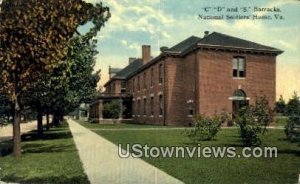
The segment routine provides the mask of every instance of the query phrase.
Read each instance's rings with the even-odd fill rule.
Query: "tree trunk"
[[[59,124],[59,113],[56,111],[54,111],[53,116],[53,121],[52,121],[54,126],[58,126]]]
[[[14,107],[13,118],[14,118],[13,125],[13,152],[14,156],[18,158],[19,157],[21,156],[21,140],[20,123],[20,108],[18,100],[18,98],[17,96],[14,103]]]
[[[76,110],[76,119],[79,120],[80,119],[79,112],[79,106]]]
[[[43,135],[43,115],[42,110],[43,109],[39,108],[37,110],[37,123],[38,137],[40,137],[40,139]]]
[[[59,119],[61,123],[64,119],[64,113],[62,112],[59,113]]]
[[[47,110],[46,115],[46,128],[48,132],[50,128],[49,119],[49,110]]]

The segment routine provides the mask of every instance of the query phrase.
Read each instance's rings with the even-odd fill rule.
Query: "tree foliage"
[[[14,153],[17,157],[21,154],[20,141],[20,117],[21,103],[20,96],[38,81],[43,73],[49,72],[62,61],[65,61],[67,44],[76,31],[79,25],[82,25],[91,20],[94,24],[89,33],[89,36],[96,36],[97,33],[109,17],[109,9],[101,4],[94,6],[81,0],[25,0],[3,0],[0,13],[0,72],[3,85],[0,90],[4,92],[14,105]]]
[[[266,129],[273,120],[273,112],[271,108],[269,106],[268,101],[265,96],[261,96],[256,98],[256,102],[252,105],[246,106],[240,109],[237,116],[235,120],[238,125],[239,125],[240,129],[240,135],[245,146],[251,146],[260,145],[261,143],[261,136],[265,133],[267,129]]]
[[[3,119],[1,120],[6,122],[10,120],[9,119],[12,115],[11,103],[10,102],[6,96],[5,94],[1,93],[0,94],[0,119]]]
[[[192,128],[186,129],[185,131],[185,135],[194,143],[200,143],[200,141],[206,141],[211,140],[217,136],[217,134],[221,128],[222,124],[227,123],[225,122],[231,121],[231,117],[228,113],[224,112],[223,113],[210,117],[199,116],[194,118],[193,121]]]
[[[120,104],[120,100],[112,100],[111,102],[107,103],[104,104],[103,113],[105,117],[114,119],[118,119],[121,112],[122,113],[123,113],[125,109],[124,110],[124,106],[122,110]]]
[[[287,104],[287,110],[288,122],[285,128],[285,132],[287,136],[288,139],[292,141],[300,141],[300,98],[295,91],[294,94]]]
[[[275,109],[277,113],[285,114],[286,108],[286,104],[284,100],[282,95],[280,95],[280,97],[278,101],[276,103],[276,107],[275,108],[277,109]]]

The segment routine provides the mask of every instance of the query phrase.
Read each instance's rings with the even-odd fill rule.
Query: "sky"
[[[213,32],[215,31],[281,49],[285,52],[277,57],[276,89],[277,97],[282,94],[287,101],[296,90],[300,93],[300,23],[299,19],[300,15],[300,1],[294,0],[253,0],[249,1],[245,0],[216,0],[214,1],[204,0],[116,0],[102,0],[103,4],[109,7],[111,12],[111,17],[105,26],[97,36],[99,53],[97,56],[95,70],[101,69],[101,77],[100,86],[108,81],[108,66],[123,68],[128,64],[128,57],[141,57],[141,44],[151,45],[152,54],[155,58],[159,53],[159,48],[163,46],[171,47],[176,44],[192,35],[200,37],[203,37],[205,31]],[[246,15],[271,16],[273,20],[209,20],[199,19],[199,15],[209,16],[222,15]],[[254,12],[255,7],[260,8],[278,8],[281,12]],[[237,8],[239,12],[226,12],[228,8]],[[101,0],[84,0],[93,3],[99,3]],[[275,19],[275,14],[282,15],[283,19]],[[85,30],[90,25],[85,25],[79,29]],[[223,8],[220,12],[217,12],[218,7]]]

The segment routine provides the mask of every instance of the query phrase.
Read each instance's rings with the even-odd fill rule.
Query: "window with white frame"
[[[245,78],[246,74],[246,67],[245,58],[243,57],[234,57],[232,61],[233,77],[241,78]]]

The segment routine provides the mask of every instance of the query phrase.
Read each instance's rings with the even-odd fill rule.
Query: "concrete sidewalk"
[[[112,143],[93,132],[82,126],[70,119],[68,122],[77,148],[79,152],[80,158],[83,164],[84,169],[89,179],[92,184],[104,184],[108,183],[113,184],[141,184],[139,183],[148,184],[178,184],[182,182],[155,167],[140,159],[131,157],[127,158],[120,158],[118,155],[118,147]]]

